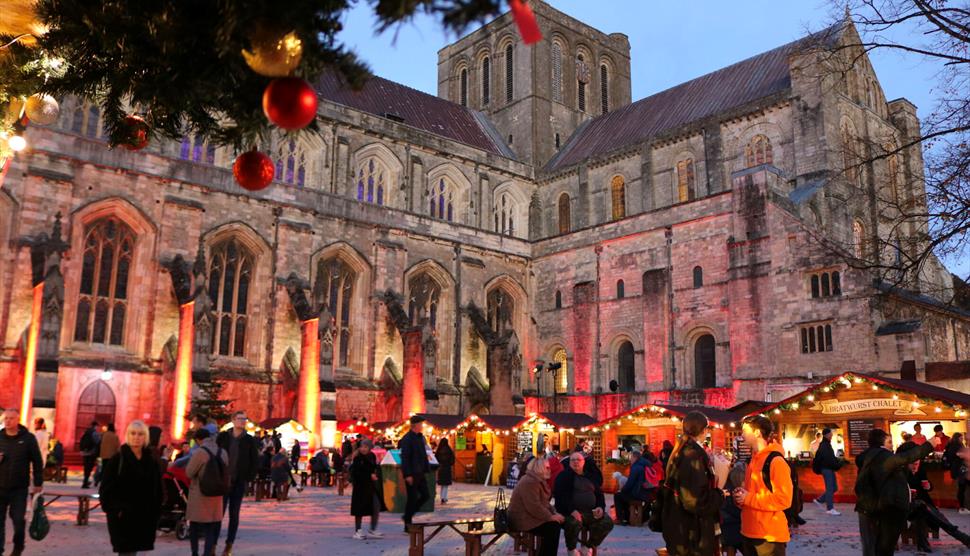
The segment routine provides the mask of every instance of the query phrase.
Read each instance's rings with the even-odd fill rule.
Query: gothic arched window
[[[562,366],[556,371],[555,380],[555,390],[557,394],[564,394],[568,393],[568,367],[567,354],[565,349],[558,349],[553,356],[553,361],[560,364]]]
[[[899,193],[899,157],[896,151],[895,145],[889,144],[884,148],[890,153],[887,158],[887,180],[889,187],[889,192],[891,201],[898,210],[903,210]]]
[[[677,162],[678,198],[679,202],[687,202],[695,199],[695,181],[694,162],[692,158],[688,158]]]
[[[490,101],[490,58],[486,56],[482,59],[481,66],[481,80],[482,88],[481,97],[483,106],[487,106]]]
[[[585,62],[583,54],[578,54],[576,59],[577,81],[577,106],[579,111],[584,112],[586,111],[586,85],[589,81],[589,69]]]
[[[180,154],[180,159],[196,162],[203,162],[207,164],[214,164],[215,154],[215,146],[210,144],[206,144],[202,136],[184,136],[181,143]]]
[[[236,238],[230,238],[213,245],[209,261],[209,292],[213,310],[213,326],[212,349],[215,355],[243,357],[245,353],[248,317],[248,296],[253,277],[254,257]]]
[[[558,226],[560,234],[568,233],[571,231],[570,198],[567,193],[562,193],[558,200]]]
[[[100,112],[99,107],[92,105],[88,108],[88,112],[84,134],[88,137],[93,138],[97,138],[99,134]]]
[[[750,168],[764,164],[773,164],[773,155],[771,143],[767,136],[759,134],[752,138],[745,148],[745,167]]]
[[[351,308],[354,297],[354,289],[358,274],[338,255],[318,262],[313,294],[317,303],[325,306],[330,313],[335,329],[333,333],[333,352],[336,357],[336,364],[341,367],[347,367],[350,359],[352,329],[350,325]]]
[[[552,42],[552,58],[551,62],[552,70],[552,97],[554,101],[562,102],[562,75],[563,53],[562,46],[557,42]]]
[[[865,242],[866,244],[865,228],[861,221],[854,219],[852,229],[853,253],[856,258],[860,259],[864,259],[866,255]]]
[[[366,160],[358,167],[357,176],[357,200],[384,206],[387,192],[386,189],[386,178],[387,172],[384,166],[378,159],[371,157]]]
[[[612,219],[617,220],[626,217],[625,204],[625,182],[622,176],[613,176],[611,183],[612,209]]]
[[[562,307],[562,295],[560,290],[557,290],[555,293],[554,305],[556,309],[561,309]]]
[[[514,202],[507,193],[502,193],[494,210],[494,232],[506,235],[513,236],[515,231],[514,215],[516,207]]]
[[[468,105],[467,98],[468,100],[468,74],[467,69],[463,68],[460,71],[460,78],[459,76],[460,86],[459,101],[462,107]]]
[[[451,183],[449,179],[443,177],[433,184],[429,196],[429,213],[431,217],[449,221],[454,221],[454,198],[455,188]]]
[[[295,140],[291,140],[288,142],[281,142],[277,150],[275,179],[281,182],[296,185],[301,187],[305,184],[306,176],[306,160],[304,149],[298,147]]]
[[[86,228],[74,339],[76,341],[96,344],[123,345],[128,296],[129,279],[135,243],[135,235],[127,225],[114,216],[98,220]]]
[[[619,299],[623,299],[625,296],[625,282],[621,279],[616,282],[616,297]]]
[[[514,73],[514,69],[513,48],[512,44],[508,44],[505,49],[506,96],[506,103],[512,102],[514,89],[513,85]]]
[[[696,339],[694,346],[695,387],[700,388],[712,388],[716,386],[716,376],[715,341],[713,336],[709,334],[705,334]]]
[[[701,266],[695,266],[693,269],[693,288],[696,289],[703,287],[703,270]]]
[[[636,386],[635,381],[635,354],[633,344],[629,341],[625,341],[620,344],[617,354],[617,380],[619,384],[619,392],[633,392]]]
[[[601,113],[605,114],[609,112],[609,73],[608,68],[604,63],[600,67],[601,100]]]

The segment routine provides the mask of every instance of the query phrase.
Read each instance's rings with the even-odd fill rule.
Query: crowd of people
[[[630,468],[613,497],[612,516],[603,489],[603,478],[589,442],[580,442],[572,451],[560,453],[557,446],[547,446],[540,456],[526,455],[513,463],[508,518],[512,530],[532,532],[539,540],[539,556],[555,556],[562,541],[571,556],[602,545],[616,524],[626,525],[631,521],[631,505],[636,504],[651,528],[662,533],[668,554],[711,556],[723,552],[748,556],[785,555],[791,526],[801,521],[797,473],[786,459],[771,420],[759,415],[743,421],[741,437],[751,453],[749,461],[734,461],[725,466],[705,442],[708,419],[696,410],[682,418],[683,430],[676,444],[666,441],[657,456],[646,447],[630,450]],[[120,438],[113,423],[92,423],[78,441],[83,459],[82,488],[98,487],[113,552],[126,554],[153,550],[165,494],[163,476],[182,477],[187,487],[186,511],[192,555],[215,556],[224,518],[229,515],[222,556],[231,556],[239,529],[240,512],[249,484],[255,480],[270,480],[274,496],[283,497],[290,484],[300,488],[293,475],[301,458],[299,443],[285,450],[278,434],[250,435],[245,411],[236,411],[225,431],[198,414],[192,418],[188,441],[178,446],[159,447],[160,430],[137,420],[129,423]],[[940,514],[929,493],[932,489],[922,461],[934,451],[957,484],[961,515],[969,512],[970,450],[960,432],[948,438],[940,425],[928,439],[918,427],[894,451],[891,436],[878,428],[869,432],[867,449],[857,456],[856,507],[864,556],[893,554],[900,535],[908,527],[914,533],[918,550],[929,553],[928,532],[941,529],[970,547],[970,537]],[[0,447],[0,515],[9,515],[13,523],[13,556],[24,553],[27,496],[41,492],[45,475],[63,466],[63,445],[48,434],[42,418],[35,420],[33,433],[20,424],[18,411],[4,410]],[[308,458],[306,472],[321,486],[347,479],[352,489],[350,504],[355,539],[381,538],[379,513],[387,511],[380,460],[387,443],[357,436],[347,437],[338,449],[321,449]],[[413,416],[409,431],[397,443],[406,496],[402,518],[405,530],[435,491],[428,478],[434,475],[441,503],[447,505],[456,457],[446,437],[432,447],[423,435],[423,417]],[[812,470],[823,477],[824,492],[813,501],[832,515],[840,515],[834,506],[838,470],[847,463],[832,445],[833,431],[825,428],[812,444]],[[0,548],[4,541],[4,528],[0,526]]]

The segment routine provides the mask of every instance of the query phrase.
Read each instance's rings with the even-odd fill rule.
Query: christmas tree
[[[224,384],[218,380],[210,379],[209,381],[197,383],[199,391],[199,396],[193,398],[189,417],[193,415],[200,414],[210,421],[214,421],[221,424],[229,421],[231,417],[231,411],[232,400],[224,399],[221,397]]]

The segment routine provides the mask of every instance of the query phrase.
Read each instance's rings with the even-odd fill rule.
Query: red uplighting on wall
[[[42,282],[34,287],[31,317],[27,340],[26,357],[24,367],[24,373],[20,417],[20,423],[26,426],[31,419],[36,361],[37,347],[41,318],[44,283]]]
[[[310,431],[310,449],[316,448],[318,439],[320,415],[319,360],[319,353],[320,341],[318,336],[319,320],[315,318],[302,322],[302,332],[299,391],[298,395],[299,421]]]
[[[182,440],[185,432],[186,417],[191,389],[192,367],[194,332],[194,300],[180,306],[180,312],[179,333],[175,371],[175,382],[171,429],[171,436],[173,440]]]

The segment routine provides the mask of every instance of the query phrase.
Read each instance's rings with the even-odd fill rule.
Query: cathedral
[[[885,211],[887,197],[926,203],[920,144],[857,168],[850,146],[871,142],[904,145],[919,132],[916,107],[905,99],[887,100],[864,53],[848,71],[824,72],[818,44],[850,45],[859,38],[851,24],[841,24],[636,101],[631,98],[630,43],[625,34],[604,33],[535,0],[542,42],[524,47],[508,13],[439,50],[437,97],[376,76],[357,92],[331,74],[318,80],[320,134],[280,135],[262,147],[276,162],[275,182],[262,192],[248,192],[235,184],[230,167],[237,153],[188,135],[180,142],[156,141],[140,152],[107,148],[98,105],[84,99],[62,98],[58,123],[28,128],[29,148],[13,157],[0,184],[0,407],[23,407],[49,423],[70,451],[90,421],[125,423],[137,418],[162,427],[168,439],[182,436],[185,414],[209,382],[254,420],[291,416],[318,433],[322,423],[356,418],[395,422],[412,412],[522,414],[533,411],[576,412],[603,419],[650,401],[729,407],[745,400],[775,401],[843,371],[904,375],[952,386],[952,362],[970,359],[970,314],[947,304],[953,278],[935,259],[904,285],[887,283],[850,261],[892,258],[875,238],[919,236],[925,222],[894,223]]]

